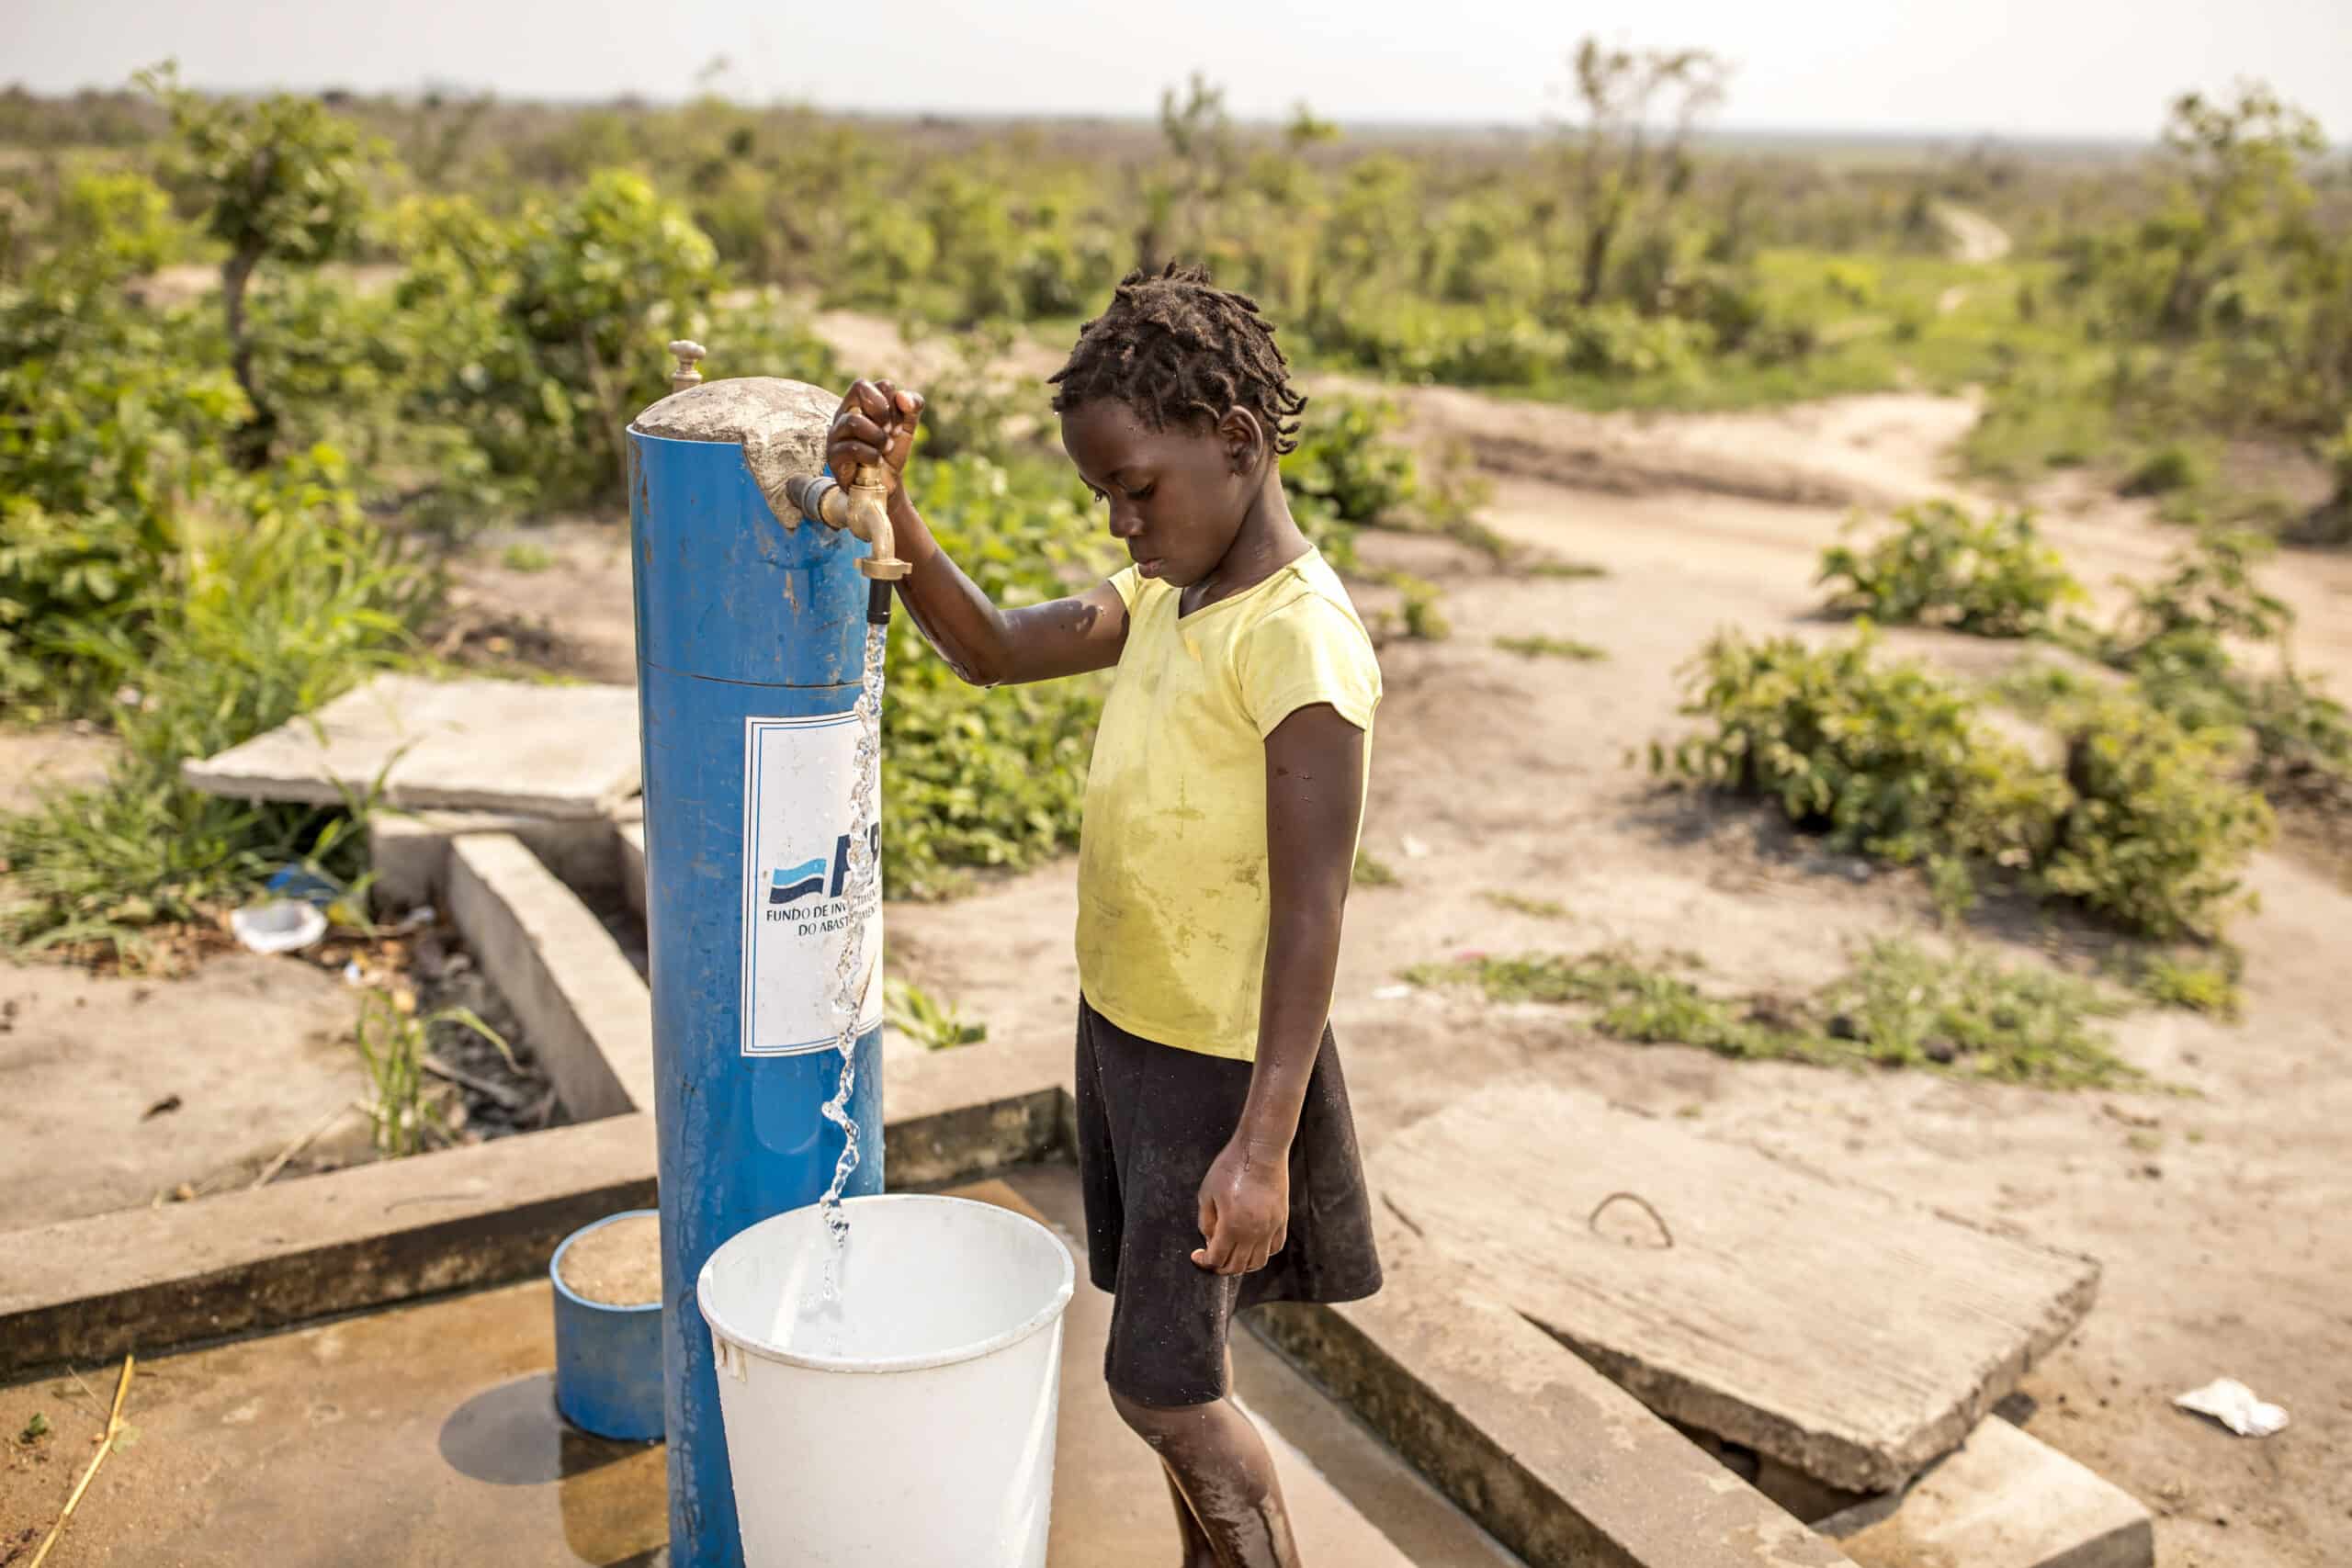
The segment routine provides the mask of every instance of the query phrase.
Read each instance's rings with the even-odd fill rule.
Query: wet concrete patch
[[[126,1411],[138,1438],[108,1461],[50,1562],[53,1568],[437,1567],[496,1561],[503,1568],[631,1568],[654,1562],[667,1532],[665,1456],[662,1444],[613,1443],[572,1431],[554,1411],[550,1287],[539,1281],[390,1310],[141,1364]],[[1108,1300],[1088,1289],[1073,1306],[1066,1340],[1052,1568],[1086,1568],[1171,1557],[1177,1537],[1151,1452],[1121,1427],[1100,1384]],[[102,1403],[82,1388],[107,1381],[85,1371],[0,1388],[0,1433],[16,1434],[42,1413],[52,1432],[0,1467],[0,1519],[50,1521],[62,1504],[104,1419]],[[1408,1561],[1298,1450],[1274,1439],[1304,1545],[1354,1568],[1402,1568]],[[1065,1171],[1021,1177],[1057,1213],[1074,1190]],[[1508,1568],[1507,1556],[1426,1557],[1430,1564]],[[993,1183],[973,1193],[1035,1212],[1023,1194]]]

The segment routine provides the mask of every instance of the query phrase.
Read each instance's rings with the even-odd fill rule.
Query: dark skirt
[[[1327,1025],[1290,1154],[1290,1214],[1285,1246],[1260,1271],[1222,1277],[1195,1266],[1190,1255],[1204,1243],[1199,1226],[1199,1188],[1238,1124],[1251,1077],[1251,1064],[1146,1041],[1117,1027],[1080,1000],[1077,1037],[1077,1151],[1086,1217],[1090,1271],[1093,1284],[1115,1296],[1104,1374],[1112,1390],[1142,1404],[1169,1408],[1206,1403],[1227,1394],[1226,1346],[1232,1312],[1272,1301],[1344,1302],[1373,1295],[1382,1283],[1366,1190],[1340,1055]]]

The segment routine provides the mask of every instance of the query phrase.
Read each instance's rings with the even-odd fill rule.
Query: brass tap
[[[887,470],[868,464],[852,473],[847,488],[846,525],[854,536],[866,540],[872,547],[871,557],[858,560],[858,570],[871,580],[885,582],[904,578],[910,570],[910,563],[896,558],[894,530],[888,513],[888,489]]]
[[[914,569],[899,558],[898,540],[890,526],[890,486],[876,468],[853,468],[847,485],[820,474],[797,474],[784,481],[785,500],[804,517],[831,528],[847,528],[852,536],[874,547],[874,554],[857,563],[857,569],[876,582],[895,582]]]

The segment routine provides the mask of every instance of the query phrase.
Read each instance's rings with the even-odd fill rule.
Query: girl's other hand
[[[1238,1139],[1229,1143],[1213,1164],[1198,1192],[1199,1225],[1205,1244],[1190,1255],[1196,1267],[1221,1275],[1239,1275],[1258,1270],[1286,1244],[1289,1195],[1286,1151]]]
[[[890,491],[898,493],[925,401],[920,393],[895,386],[891,381],[861,378],[851,385],[834,417],[827,438],[826,459],[835,477],[847,484],[854,469],[878,465],[887,470]]]

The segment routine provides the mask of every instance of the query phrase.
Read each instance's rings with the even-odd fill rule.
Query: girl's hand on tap
[[[837,480],[848,485],[858,468],[877,465],[888,476],[888,487],[894,498],[900,492],[902,474],[910,452],[925,400],[919,392],[897,388],[891,381],[859,378],[844,396],[829,430],[825,458]]]

